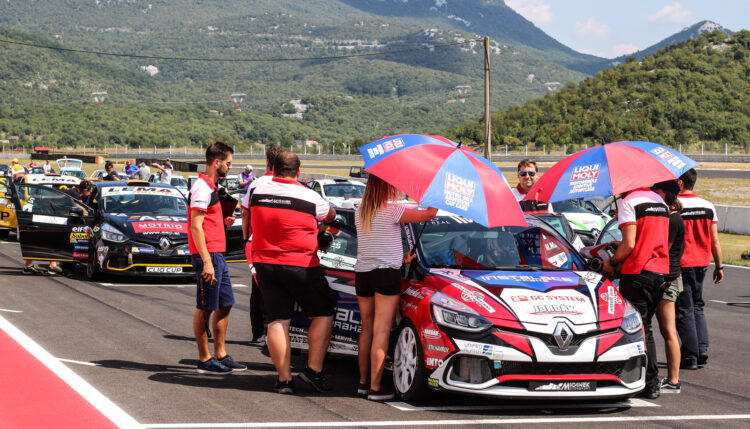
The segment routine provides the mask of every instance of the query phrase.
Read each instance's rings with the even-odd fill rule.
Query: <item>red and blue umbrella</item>
[[[630,141],[606,144],[587,149],[568,156],[547,170],[527,194],[526,198],[547,202],[552,202],[580,198],[606,197],[620,194],[624,192],[663,181],[676,179],[691,168],[695,167],[698,163],[674,150],[655,143],[640,141]]]
[[[489,228],[497,226],[527,226],[525,218],[508,184],[500,170],[488,160],[482,157],[468,147],[460,145],[443,137],[412,134],[404,134],[384,138],[358,148],[365,159],[365,170],[389,183],[422,205],[434,207],[465,217]]]

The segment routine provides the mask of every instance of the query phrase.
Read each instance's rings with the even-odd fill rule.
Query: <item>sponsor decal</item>
[[[622,300],[617,293],[614,286],[610,285],[607,291],[600,294],[601,299],[608,303],[608,312],[611,316],[615,314],[615,305],[619,305],[622,304]]]
[[[489,344],[476,343],[468,342],[464,342],[461,346],[461,351],[470,354],[489,357],[494,360],[502,360],[502,350],[496,350],[494,346]]]
[[[183,272],[183,267],[171,267],[167,266],[163,267],[159,266],[157,267],[146,267],[146,273],[172,274],[179,274]]]
[[[547,305],[533,305],[532,310],[528,314],[539,315],[563,314],[566,315],[579,315],[584,314],[573,305],[565,304],[549,304]]]
[[[574,168],[570,178],[570,187],[569,194],[574,194],[594,191],[597,183],[600,170],[600,163],[594,164],[573,167]]]
[[[435,329],[424,329],[423,332],[423,337],[427,339],[440,339],[442,336],[439,330]]]
[[[435,367],[439,367],[443,365],[443,360],[438,358],[433,357],[429,357],[427,358],[426,359],[426,366]]]
[[[571,286],[575,286],[579,284],[580,278],[577,274],[573,273],[558,272],[554,273],[532,272],[506,272],[501,274],[493,271],[470,271],[463,273],[472,279],[491,285],[510,287],[517,286],[540,291],[545,291],[552,287]]]
[[[434,378],[428,378],[428,386],[431,387],[435,388],[439,387],[439,380]],[[433,366],[439,366],[437,365],[430,365]],[[428,363],[427,365],[429,366],[430,364]],[[442,365],[442,360],[441,363]]]
[[[177,189],[173,188],[149,187],[112,186],[110,187],[105,187],[101,188],[101,196],[103,197],[123,195],[165,195],[183,198],[181,193]]]
[[[467,178],[462,177],[447,171],[445,178],[444,193],[444,201],[446,205],[460,210],[467,211],[473,201],[476,189],[476,182]]]
[[[370,159],[374,158],[385,153],[385,151],[382,145],[383,144],[378,144],[373,147],[367,149],[368,154]]]
[[[79,232],[74,232],[70,234],[70,242],[73,243],[87,243],[90,238],[92,238],[92,234],[84,232],[83,233]]]
[[[150,222],[131,222],[135,233],[146,233],[158,231],[159,232],[164,232],[187,233],[187,223],[154,221]]]
[[[68,219],[65,217],[53,216],[41,215],[33,214],[32,218],[32,222],[36,224],[37,223],[42,223],[58,225],[66,225]]]
[[[88,252],[73,252],[73,258],[76,259],[87,259],[88,257]]]
[[[629,348],[630,354],[635,355],[641,355],[645,353],[643,342],[639,342],[637,343],[633,343],[629,345]]]
[[[91,232],[90,227],[86,226],[76,226],[71,229],[71,232],[78,233],[87,233]]]
[[[683,169],[687,164],[674,154],[665,148],[661,147],[657,147],[653,149],[652,148],[651,152],[666,162],[667,164],[672,166],[676,169]]]
[[[403,148],[404,146],[403,140],[401,138],[397,138],[392,140],[387,141],[382,144],[385,151],[386,152],[390,152],[394,150],[399,148]]]
[[[361,320],[359,316],[359,312],[357,310],[338,307],[334,317],[333,328],[343,331],[346,333],[357,334],[361,333]]]
[[[28,175],[26,183],[33,184],[69,184],[76,185],[80,183],[80,179],[72,176],[57,176],[35,175]]]
[[[156,221],[179,222],[183,222],[181,223],[187,222],[187,218],[183,216],[171,216],[163,215],[157,216],[137,215],[133,215],[128,217],[128,221],[132,222],[135,221],[140,221],[144,222],[151,221]]]
[[[410,303],[406,303],[404,304],[405,308],[406,308],[414,310],[417,310],[417,305]]]
[[[406,295],[416,298],[420,300],[424,298],[424,296],[416,289],[412,287],[408,287],[403,293]]]
[[[150,248],[136,247],[132,247],[131,250],[132,253],[150,254],[154,254],[155,253],[155,249]]]
[[[347,261],[341,256],[336,256],[332,257],[320,255],[320,260],[323,265],[328,267],[339,268],[351,268],[355,265]]]
[[[554,382],[549,382],[529,381],[529,390],[534,391],[596,391],[596,381],[576,381]]]
[[[495,309],[489,304],[485,300],[485,295],[480,292],[475,290],[471,290],[457,283],[451,283],[451,285],[457,288],[461,291],[461,298],[464,302],[471,303],[475,303],[480,306],[484,309],[489,313],[494,313]]]
[[[88,252],[88,245],[76,244],[73,245],[73,250],[76,251],[84,252]]]
[[[99,265],[102,269],[104,265],[104,261],[108,252],[108,246],[103,246],[96,249],[97,253],[96,257],[96,261]]]
[[[496,370],[500,370],[502,367],[502,361],[500,360],[494,360],[493,363],[493,368]]]
[[[178,249],[177,251],[177,255],[183,256],[192,254],[188,251],[190,250],[181,249]]]
[[[431,344],[427,344],[426,346],[427,350],[435,351],[441,353],[448,353],[450,349],[446,346],[440,346]]]
[[[510,297],[513,302],[520,302],[527,301],[530,299],[526,296],[522,295],[515,295]]]
[[[2,219],[4,220],[10,217],[10,213],[8,212],[0,212],[0,219]]]

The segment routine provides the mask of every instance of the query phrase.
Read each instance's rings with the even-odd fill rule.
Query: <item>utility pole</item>
[[[491,135],[490,112],[490,59],[489,57],[490,53],[489,36],[484,36],[484,63],[485,89],[484,93],[485,111],[485,127],[484,131],[485,135],[484,148],[484,157],[491,161]]]

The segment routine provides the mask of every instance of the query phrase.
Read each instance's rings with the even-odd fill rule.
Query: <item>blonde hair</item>
[[[374,175],[370,175],[364,192],[359,210],[360,224],[362,232],[370,232],[372,221],[378,210],[386,205],[388,201],[397,198],[398,192],[393,186]]]

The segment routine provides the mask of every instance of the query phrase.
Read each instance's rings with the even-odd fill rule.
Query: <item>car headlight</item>
[[[432,313],[435,322],[440,325],[460,330],[472,332],[479,332],[487,329],[493,325],[473,309],[453,298],[439,291],[432,295],[431,301]]]
[[[102,238],[105,240],[117,243],[121,243],[127,241],[128,237],[126,236],[119,230],[113,226],[107,223],[102,226]]]
[[[621,326],[624,331],[630,334],[635,333],[642,329],[642,323],[640,314],[630,303],[626,301],[625,304],[625,309],[622,324]]]

